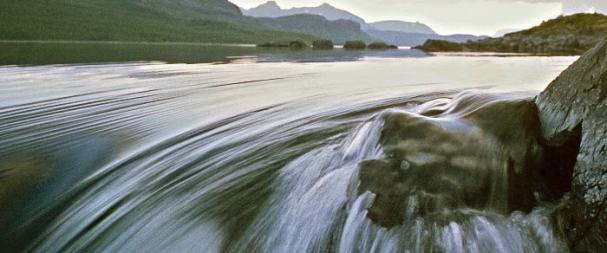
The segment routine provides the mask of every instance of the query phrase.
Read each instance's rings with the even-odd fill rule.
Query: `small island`
[[[289,47],[290,49],[299,50],[309,48],[309,46],[306,42],[299,40],[295,40],[297,41],[292,41],[289,43]]]
[[[395,45],[391,45],[384,42],[373,42],[367,46],[368,49],[375,50],[382,50],[393,49],[397,49],[399,48]]]
[[[399,48],[395,45],[388,44],[384,42],[373,42],[368,45],[363,41],[346,41],[343,46],[343,49],[348,50],[363,50],[367,49],[372,50],[380,50],[397,49]],[[256,45],[260,48],[281,48],[295,50],[299,50],[306,49],[310,48],[310,45],[304,41],[300,40],[297,40],[289,42],[267,42]],[[334,49],[334,42],[330,40],[322,39],[324,40],[316,40],[312,42],[311,48],[319,50],[330,50]]]
[[[349,50],[364,50],[367,46],[365,42],[361,41],[346,41],[343,46],[344,49]]]
[[[256,45],[257,47],[262,48],[287,48],[295,50],[299,50],[309,48],[309,45],[304,41],[298,40],[294,40],[296,41],[286,42],[267,42],[260,44]]]
[[[312,44],[313,49],[324,50],[329,50],[334,48],[334,44],[333,41],[329,40],[315,40]]]

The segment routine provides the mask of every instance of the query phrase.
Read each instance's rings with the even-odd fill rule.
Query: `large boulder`
[[[544,147],[541,137],[537,108],[532,100],[496,98],[485,94],[464,94],[453,99],[447,106],[441,106],[417,113],[402,111],[387,112],[383,115],[384,123],[379,142],[387,156],[379,159],[363,161],[360,170],[360,192],[370,191],[376,195],[375,200],[368,210],[368,217],[377,224],[388,228],[402,224],[408,217],[423,217],[439,221],[442,214],[465,209],[486,210],[506,214],[516,211],[528,212],[540,201],[554,201],[561,198],[565,189],[555,186],[550,179],[560,177],[547,170],[544,161],[551,156],[551,149]]]
[[[556,79],[535,99],[539,109],[542,134],[550,145],[559,146],[564,158],[570,155],[576,164],[572,167],[571,196],[569,202],[557,216],[560,227],[566,233],[572,250],[580,252],[607,252],[607,99],[607,42],[603,41],[582,56]],[[555,170],[568,170],[556,164]]]

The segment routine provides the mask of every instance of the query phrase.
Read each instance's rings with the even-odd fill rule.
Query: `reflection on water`
[[[0,248],[38,252],[355,252],[397,252],[408,250],[504,252],[556,252],[564,250],[547,217],[550,207],[537,208],[530,212],[504,213],[473,206],[466,213],[455,212],[441,224],[413,211],[400,226],[389,229],[376,225],[366,214],[377,196],[358,187],[361,162],[388,158],[381,135],[388,114],[422,115],[431,111],[435,120],[461,126],[472,112],[497,100],[509,100],[532,96],[576,58],[572,57],[440,57],[422,58],[367,58],[363,61],[303,63],[288,62],[221,64],[176,64],[144,63],[15,67],[0,67],[0,238]],[[459,91],[472,88],[478,91],[464,93],[487,98],[475,101],[453,98]],[[451,107],[465,109],[466,113],[451,111]],[[494,147],[502,142],[490,142],[487,146]]]
[[[185,43],[99,42],[46,42],[42,41],[36,42],[20,42],[0,41],[0,65],[32,65],[55,64],[93,63],[112,62],[143,61],[159,61],[173,63],[222,63],[238,61],[243,59],[255,62],[278,62],[282,61],[295,62],[315,62],[354,61],[369,57],[391,58],[410,57],[426,57],[426,53],[416,50],[395,50],[375,51],[371,50],[355,51],[350,51],[337,48],[333,50],[315,50],[263,49],[257,48],[253,45],[229,45]]]

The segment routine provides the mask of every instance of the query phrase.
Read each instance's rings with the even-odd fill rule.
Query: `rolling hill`
[[[421,45],[425,40],[438,38],[453,41],[461,41],[460,36],[442,36],[433,34],[430,28],[420,23],[393,21],[376,23],[377,27],[367,23],[361,18],[351,13],[326,4],[315,7],[296,8],[284,10],[271,2],[257,9],[278,10],[285,13],[278,15],[265,13],[271,17],[258,18],[243,15],[240,8],[226,0],[45,0],[0,0],[0,40],[55,40],[78,41],[121,41],[182,42],[237,43],[261,43],[270,41],[279,42],[298,40],[310,41],[321,38],[333,40],[337,43],[342,43],[347,40],[362,40],[368,42],[378,40],[403,46]],[[464,35],[467,40],[477,38]],[[410,30],[416,33],[405,33]],[[296,14],[302,12],[307,14]]]
[[[314,36],[282,30],[273,30],[259,24],[256,19],[243,16],[238,7],[225,0],[81,0],[77,1],[65,0],[1,0],[0,17],[0,40],[74,40],[107,41],[156,41],[189,42],[244,43],[257,43],[265,41],[308,40],[317,39]]]
[[[429,40],[424,45],[419,47],[419,49],[432,52],[441,51],[468,51],[477,52],[482,51],[503,52],[526,53],[565,54],[579,54],[588,50],[601,40],[607,37],[607,16],[600,14],[574,14],[576,15],[563,16],[550,20],[544,22],[538,26],[522,31],[507,34],[499,38],[491,38],[477,41],[473,41],[462,43],[455,43],[437,40]]]

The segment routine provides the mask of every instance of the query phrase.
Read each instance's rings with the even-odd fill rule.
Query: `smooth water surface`
[[[159,42],[105,42],[83,41],[0,41],[0,65],[34,65],[57,64],[107,63],[118,62],[149,61],[159,61],[171,63],[223,63],[236,62],[242,59],[258,62],[320,62],[355,61],[368,57],[394,58],[411,57],[427,57],[426,53],[416,50],[345,50],[338,48],[331,50],[298,50],[269,48],[257,48],[253,45],[243,44],[226,44]]]

